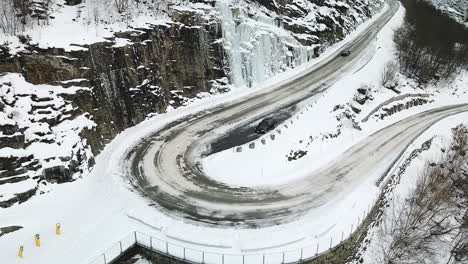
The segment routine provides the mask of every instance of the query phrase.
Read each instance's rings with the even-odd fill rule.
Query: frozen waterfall
[[[231,0],[217,0],[216,7],[219,13],[223,32],[224,46],[229,60],[230,78],[232,85],[237,88],[246,87],[254,87],[258,84],[260,84],[266,79],[284,71],[289,68],[293,68],[308,61],[313,54],[310,48],[302,45],[285,30],[281,26],[280,20],[259,12],[253,16],[248,16],[243,7],[231,7]]]

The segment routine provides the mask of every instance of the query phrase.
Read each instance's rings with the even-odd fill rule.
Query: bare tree
[[[121,13],[125,11],[129,6],[130,2],[129,0],[114,0],[114,2],[118,12]]]
[[[383,70],[381,78],[381,84],[386,87],[388,85],[393,82],[395,82],[396,76],[398,72],[398,66],[395,62],[391,61],[390,61],[386,63]]]
[[[0,1],[0,30],[4,33],[8,35],[15,35],[23,30],[23,26],[20,19],[18,18],[14,4],[12,0],[2,0],[4,1]]]
[[[100,12],[99,8],[95,7],[93,10],[93,19],[95,26],[98,26],[101,20],[100,16]]]
[[[394,35],[394,39],[397,49],[398,60],[401,72],[411,78],[415,79],[418,83],[423,84],[449,78],[453,74],[468,66],[468,45],[461,44],[457,47],[449,47],[431,46],[418,40],[417,31],[414,25],[406,21],[403,26],[396,30]]]
[[[46,23],[49,24],[51,4],[52,4],[52,0],[43,0],[43,4],[45,19]]]

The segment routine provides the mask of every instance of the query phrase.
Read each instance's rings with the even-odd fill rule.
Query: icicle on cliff
[[[229,75],[232,85],[236,88],[241,88],[245,87],[252,88],[261,83],[266,79],[286,70],[288,68],[293,68],[306,62],[312,57],[313,53],[311,47],[304,46],[300,43],[285,30],[281,27],[281,19],[276,17],[270,17],[263,13],[259,12],[253,15],[247,13],[244,7],[240,6],[232,7],[231,0],[217,0],[216,7],[219,13],[223,34],[224,47],[228,59],[229,69]]]

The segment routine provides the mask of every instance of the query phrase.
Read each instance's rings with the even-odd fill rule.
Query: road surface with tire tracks
[[[190,115],[167,125],[143,139],[128,153],[127,162],[122,168],[135,186],[140,192],[168,214],[210,224],[247,226],[251,227],[268,226],[287,222],[307,213],[312,209],[323,205],[344,192],[350,191],[372,173],[386,173],[413,140],[433,124],[448,116],[468,110],[468,105],[459,105],[430,110],[405,119],[379,131],[349,149],[333,162],[303,178],[283,184],[259,188],[252,188],[240,186],[230,186],[207,177],[200,165],[200,159],[210,151],[210,143],[221,137],[225,131],[234,128],[240,124],[288,107],[323,92],[358,60],[362,52],[375,38],[380,29],[390,20],[399,8],[399,2],[389,1],[390,8],[354,41],[332,55],[329,60],[319,64],[302,75],[279,85],[272,90],[255,95],[246,100],[237,100],[209,110]],[[340,52],[344,49],[349,49],[353,52],[347,57],[341,57]]]

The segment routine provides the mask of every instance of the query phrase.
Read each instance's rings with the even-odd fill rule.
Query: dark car
[[[255,131],[255,132],[260,134],[264,134],[268,131],[272,130],[275,126],[276,124],[276,120],[270,117],[263,119],[256,128]]]
[[[343,51],[342,50],[341,56],[346,57],[350,55],[351,53],[352,52],[348,49]]]

